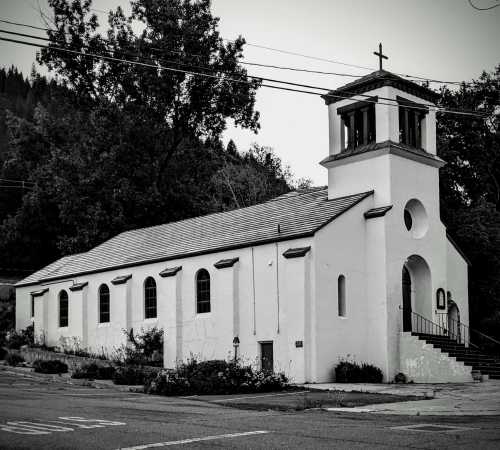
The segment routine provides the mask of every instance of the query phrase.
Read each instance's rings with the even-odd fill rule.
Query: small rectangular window
[[[35,314],[35,303],[34,303],[35,301],[34,296],[31,296],[31,318],[34,318]]]

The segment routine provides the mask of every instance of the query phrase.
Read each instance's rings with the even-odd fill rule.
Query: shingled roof
[[[285,196],[257,205],[156,226],[124,232],[85,253],[62,258],[18,283],[17,286],[36,284],[41,281],[47,281],[150,263],[164,261],[237,248],[310,236],[340,215],[373,193],[372,191],[329,200],[326,188],[296,195]]]

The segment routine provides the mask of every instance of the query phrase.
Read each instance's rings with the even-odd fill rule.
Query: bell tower
[[[398,177],[395,171],[408,171],[410,176],[426,171],[426,178],[431,177],[436,185],[436,198],[439,199],[438,170],[444,163],[436,154],[436,107],[437,95],[429,89],[414,82],[382,69],[382,59],[389,59],[383,54],[381,43],[378,52],[373,53],[379,57],[379,70],[369,74],[328,93],[323,97],[328,107],[329,121],[329,156],[320,162],[328,171],[328,191],[329,199],[370,190],[374,190],[376,204],[382,205],[391,204],[394,190],[401,188],[395,184]],[[403,169],[397,161],[401,158],[408,160]]]

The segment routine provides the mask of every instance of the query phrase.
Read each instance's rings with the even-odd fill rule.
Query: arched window
[[[156,282],[152,277],[148,277],[145,281],[144,286],[144,295],[145,319],[156,318],[157,316],[157,295]]]
[[[108,287],[106,284],[102,284],[99,288],[99,323],[106,323],[110,322],[110,292]]]
[[[197,314],[210,312],[210,275],[206,269],[201,269],[197,272],[196,279],[196,296]]]
[[[68,295],[66,291],[62,290],[59,294],[59,327],[67,327],[68,325]]]
[[[346,295],[345,280],[345,276],[341,274],[338,278],[338,314],[341,318],[346,316]]]

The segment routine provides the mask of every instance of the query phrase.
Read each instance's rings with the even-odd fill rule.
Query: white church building
[[[125,342],[124,329],[138,329],[156,326],[165,330],[164,359],[166,368],[193,356],[203,359],[225,359],[233,357],[235,341],[242,360],[288,374],[296,383],[332,381],[334,368],[342,358],[379,366],[387,382],[401,371],[416,381],[471,381],[471,369],[418,338],[415,332],[446,334],[455,319],[468,324],[468,261],[449,237],[440,219],[439,170],[445,163],[436,154],[436,96],[433,91],[381,69],[325,95],[329,120],[329,155],[320,163],[328,172],[328,187],[287,194],[259,205],[121,233],[85,253],[63,257],[16,284],[16,326],[19,330],[34,322],[36,336],[44,336],[47,345],[58,345],[60,337],[76,337],[84,348],[109,351]]]

